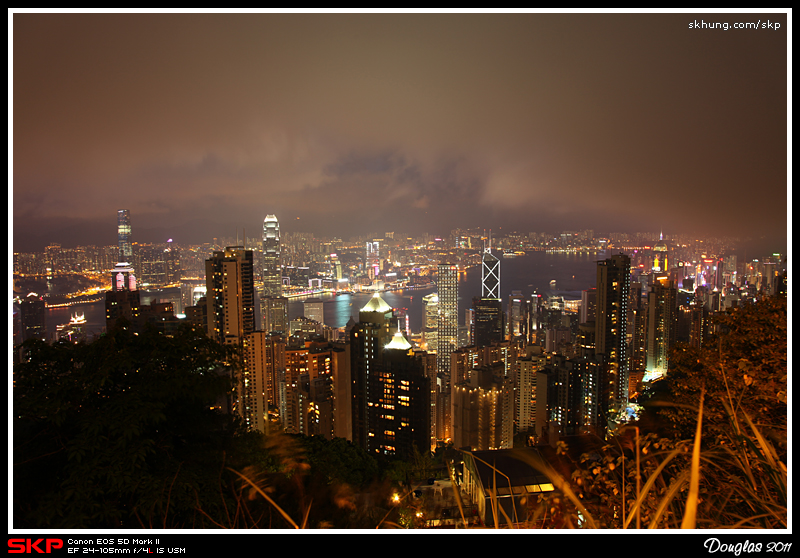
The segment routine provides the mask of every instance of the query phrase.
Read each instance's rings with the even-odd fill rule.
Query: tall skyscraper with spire
[[[118,239],[119,253],[118,262],[132,263],[133,261],[131,238],[131,226],[129,210],[125,209],[120,209],[118,212]]]
[[[112,272],[112,279],[111,290],[106,293],[105,301],[106,317],[106,327],[110,332],[117,324],[118,320],[122,318],[136,327],[140,316],[140,298],[135,275],[132,265],[133,259],[131,239],[131,226],[129,210],[122,209],[118,211],[118,243],[119,249],[118,262]]]
[[[263,257],[264,261],[263,274],[263,288],[261,302],[261,310],[262,328],[269,332],[276,332],[287,335],[289,330],[288,325],[288,301],[282,294],[281,242],[279,221],[275,215],[266,215],[263,225]]]
[[[476,346],[487,346],[495,342],[502,342],[505,336],[504,315],[502,309],[502,301],[500,297],[500,260],[491,252],[491,232],[488,241],[484,248],[482,259],[482,269],[481,298],[473,297],[474,322],[472,326],[472,344]]]
[[[481,297],[500,300],[500,260],[492,254],[491,245],[491,231],[490,233],[488,243],[485,247],[482,257],[482,290]]]
[[[276,215],[267,215],[264,220],[263,227],[263,249],[264,265],[263,272],[264,292],[265,296],[276,297],[282,296],[280,227]]]
[[[669,258],[668,247],[663,238],[663,233],[661,233],[658,241],[653,248],[653,265],[652,272],[665,273],[669,271]]]

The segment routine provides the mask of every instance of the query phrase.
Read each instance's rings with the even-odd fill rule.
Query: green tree
[[[92,528],[191,527],[207,523],[207,516],[223,516],[225,504],[220,498],[220,472],[237,427],[235,419],[214,409],[217,402],[231,390],[230,380],[219,364],[225,360],[225,349],[210,340],[201,332],[187,327],[168,337],[149,329],[137,335],[122,326],[91,344],[29,342],[25,347],[28,358],[14,366],[13,411],[14,476],[13,485],[13,525],[18,528]]]

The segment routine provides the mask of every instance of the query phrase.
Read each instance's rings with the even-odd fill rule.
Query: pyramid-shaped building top
[[[397,349],[407,351],[413,347],[407,340],[401,331],[397,331],[394,335],[390,343],[385,346],[386,349]]]
[[[384,313],[392,311],[392,307],[385,302],[380,295],[376,292],[370,300],[361,310],[361,312],[375,312]]]

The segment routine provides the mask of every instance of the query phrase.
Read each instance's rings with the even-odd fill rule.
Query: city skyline
[[[457,227],[528,231],[592,229],[611,232],[647,230],[754,239],[770,250],[785,250],[788,239],[788,143],[787,60],[791,13],[382,14],[51,14],[9,13],[13,33],[11,135],[13,251],[38,251],[48,244],[115,243],[114,212],[129,208],[136,242],[199,243],[245,231],[255,238],[267,214],[277,215],[283,230],[350,236],[385,230],[424,231],[443,235]],[[695,23],[771,23],[763,29],[693,29]]]

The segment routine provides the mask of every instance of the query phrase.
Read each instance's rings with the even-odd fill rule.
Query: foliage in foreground
[[[719,335],[699,351],[679,346],[673,353],[667,382],[668,401],[656,409],[658,416],[655,431],[645,432],[633,425],[596,451],[584,453],[571,461],[572,477],[563,479],[562,491],[540,501],[532,526],[566,527],[591,526],[598,528],[752,528],[767,529],[787,527],[787,386],[786,298],[771,298],[718,317]],[[559,451],[568,460],[565,446]]]
[[[429,456],[417,455],[410,465],[393,464],[388,468],[346,441],[241,432],[233,418],[210,409],[232,386],[218,366],[226,357],[224,349],[193,330],[183,330],[171,339],[149,331],[138,337],[122,329],[90,345],[28,343],[29,359],[14,368],[14,527],[34,528],[271,528],[313,527],[366,528],[393,525],[414,525],[413,519],[389,518],[387,473],[396,482],[432,468]],[[666,385],[670,406],[659,408],[653,430],[632,426],[594,450],[572,458],[563,446],[558,449],[570,472],[562,475],[541,462],[559,490],[532,503],[527,528],[785,528],[787,524],[786,300],[774,299],[722,316],[720,335],[701,350],[676,349]]]
[[[139,335],[122,328],[90,344],[28,342],[23,348],[28,358],[14,366],[13,413],[13,525],[18,528],[280,528],[292,526],[278,508],[313,526],[362,526],[359,516],[367,507],[356,508],[356,491],[370,486],[380,474],[376,461],[348,442],[244,432],[236,419],[213,408],[231,392],[231,381],[221,364],[232,356],[202,333],[186,327],[169,337],[148,330]],[[258,496],[249,479],[255,479],[260,488],[273,494],[275,505]]]
[[[30,342],[24,346],[29,358],[14,366],[14,525],[39,528],[134,527],[166,527],[194,522],[196,500],[215,492],[223,452],[229,448],[236,426],[232,419],[211,409],[230,388],[229,378],[218,371],[225,350],[188,328],[170,338],[151,332],[138,336],[122,328],[90,344]]]

